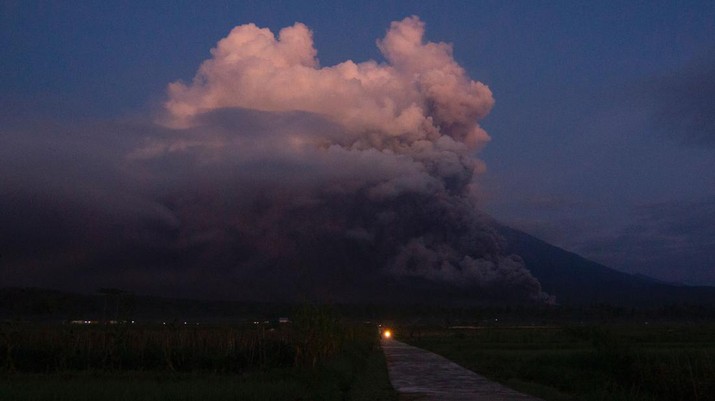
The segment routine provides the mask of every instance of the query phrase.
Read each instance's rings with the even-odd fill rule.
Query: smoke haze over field
[[[478,123],[495,104],[490,89],[471,79],[453,57],[451,45],[424,41],[424,24],[415,16],[393,23],[377,45],[387,61],[347,62],[321,68],[309,28],[299,22],[279,31],[277,38],[270,30],[249,24],[236,27],[211,50],[212,58],[202,63],[192,83],[170,83],[165,108],[155,123],[131,122],[68,126],[38,126],[0,132],[0,208],[18,213],[0,215],[0,240],[10,248],[3,252],[1,273],[7,284],[95,288],[108,286],[171,294],[274,300],[314,296],[340,300],[362,299],[388,287],[403,295],[409,283],[433,283],[439,290],[479,299],[508,295],[513,300],[544,300],[548,297],[517,255],[506,255],[504,242],[477,208],[477,178],[485,166],[474,154],[491,139]]]

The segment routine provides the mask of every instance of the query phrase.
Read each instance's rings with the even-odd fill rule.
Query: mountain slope
[[[664,283],[645,277],[620,272],[557,247],[523,232],[495,223],[495,228],[507,240],[507,252],[518,254],[524,259],[527,267],[540,282],[544,291],[555,296],[558,303],[576,305],[604,303],[627,306],[654,306],[672,304],[700,304],[715,305],[715,287],[701,287],[674,285]]]

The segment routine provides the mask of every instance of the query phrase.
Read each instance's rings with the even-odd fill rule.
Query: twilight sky
[[[243,194],[249,188],[287,201],[274,201],[262,220],[245,223],[249,212],[236,214],[240,224],[261,230],[268,218],[303,205],[334,200],[361,187],[372,204],[390,202],[400,194],[447,194],[437,210],[463,210],[465,206],[451,197],[469,192],[469,198],[497,220],[619,270],[682,283],[715,285],[715,3],[708,1],[592,2],[475,1],[279,2],[69,2],[0,1],[0,224],[0,238],[11,245],[2,258],[26,263],[28,274],[14,267],[1,270],[7,281],[19,284],[48,284],[71,265],[127,251],[157,255],[152,263],[167,267],[178,254],[216,263],[221,243],[236,241],[208,212],[231,200],[250,209],[258,201]],[[399,245],[389,268],[396,272],[411,257],[458,265],[445,280],[500,281],[481,276],[480,258],[416,233]],[[127,274],[138,280],[170,279],[179,282],[204,279],[187,267],[182,272],[149,274],[138,268]],[[35,279],[45,274],[42,257],[29,254],[34,242],[47,260],[66,260],[44,281]],[[117,248],[89,258],[81,246],[108,247],[116,233],[123,239]],[[358,217],[345,225],[355,238],[374,234]],[[496,264],[523,277],[520,286],[531,280],[517,263],[500,259]],[[241,244],[272,238],[280,245],[289,240],[267,230],[265,236],[241,236]],[[191,206],[188,187],[199,193],[201,207]],[[90,225],[72,231],[71,216]],[[256,259],[246,263],[256,269],[270,263]],[[116,267],[93,275],[122,275]],[[126,260],[147,267],[147,258]],[[231,136],[235,130],[251,134]]]

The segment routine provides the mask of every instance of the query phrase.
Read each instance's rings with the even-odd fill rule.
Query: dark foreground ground
[[[491,379],[523,392],[551,401],[572,400],[641,400],[646,401],[715,400],[715,324],[636,324],[482,327],[425,328],[405,327],[397,330],[396,338],[444,356]]]
[[[137,400],[257,400],[395,400],[396,396],[388,381],[384,357],[379,347],[377,326],[344,321],[328,309],[317,307],[307,307],[297,313],[290,323],[255,322],[248,325],[135,324],[127,323],[105,324],[58,324],[5,322],[0,329],[0,400],[70,401]]]
[[[305,305],[288,311],[289,324],[278,319],[225,322],[175,319],[132,324],[128,319],[112,323],[73,324],[70,320],[56,321],[9,318],[0,323],[0,400],[394,400],[398,397],[388,382],[384,356],[380,349],[376,315],[390,316],[397,339],[435,352],[504,385],[546,400],[715,400],[715,325],[709,317],[712,310],[688,309],[633,311],[615,308],[521,310],[517,308],[483,309],[397,308],[382,310],[367,307],[353,312],[349,318],[330,307]],[[101,316],[122,316],[121,303],[99,301]],[[368,315],[373,323],[368,323],[358,316]]]

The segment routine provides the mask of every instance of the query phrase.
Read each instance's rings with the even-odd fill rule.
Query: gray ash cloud
[[[190,295],[240,299],[293,300],[308,296],[336,300],[422,300],[429,296],[445,300],[508,299],[520,301],[545,301],[548,297],[518,256],[506,254],[504,240],[495,232],[489,219],[477,211],[476,178],[485,168],[474,154],[490,139],[477,123],[493,106],[492,94],[485,85],[471,80],[453,58],[450,44],[423,42],[424,24],[415,16],[393,24],[379,46],[387,61],[319,66],[309,30],[300,23],[281,31],[278,37],[251,24],[238,27],[220,41],[191,84],[171,83],[165,112],[156,123],[107,123],[98,125],[34,127],[0,133],[1,206],[2,274],[8,284],[90,288],[111,286],[172,295]]]

